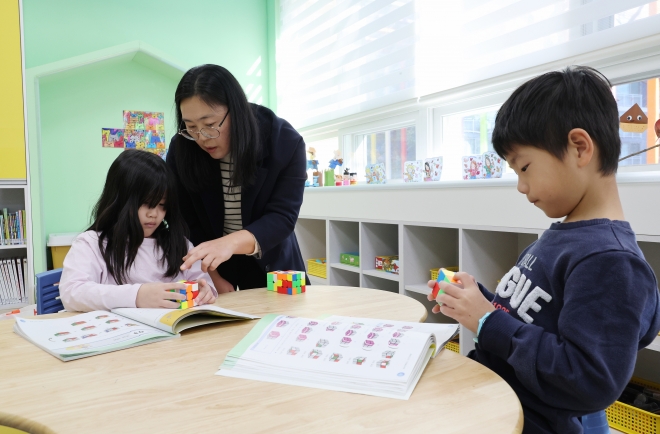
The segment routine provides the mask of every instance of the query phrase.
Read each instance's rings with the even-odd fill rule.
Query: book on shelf
[[[25,224],[26,224],[25,210],[21,210],[14,212],[8,212],[7,208],[3,208],[0,214],[0,245],[25,245],[27,241]]]
[[[13,331],[45,351],[63,361],[73,360],[178,337],[180,332],[189,328],[207,324],[259,318],[251,315],[222,308],[212,305],[204,305],[186,309],[115,308],[110,311],[94,311],[64,318],[46,319],[36,319],[16,318]]]
[[[27,281],[27,258],[5,258],[0,260],[0,308],[4,305],[15,305],[28,303],[28,292],[25,284]]]
[[[322,320],[271,314],[261,319],[241,342],[229,352],[216,375],[348,392],[408,400],[430,359],[436,356],[446,343],[458,333],[459,324],[433,324],[334,316],[328,317]]]

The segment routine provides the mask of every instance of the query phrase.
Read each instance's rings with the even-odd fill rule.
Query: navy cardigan
[[[243,227],[254,235],[261,247],[262,257],[256,261],[264,271],[287,270],[305,271],[304,262],[294,233],[294,229],[302,202],[306,177],[306,158],[305,143],[299,133],[286,121],[276,116],[270,109],[254,104],[250,104],[257,120],[262,146],[262,150],[255,181],[251,185],[241,186],[241,210]],[[185,143],[175,137],[171,142],[166,161],[177,177],[182,214],[190,230],[190,241],[195,245],[223,236],[224,220],[224,199],[220,177],[220,166],[218,161],[217,168],[218,187],[197,193],[186,189],[179,178],[175,160],[178,146],[191,146],[193,143]]]

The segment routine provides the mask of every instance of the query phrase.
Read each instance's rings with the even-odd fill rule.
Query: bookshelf
[[[28,150],[25,102],[24,69],[24,58],[21,28],[21,6],[19,0],[0,1],[0,49],[3,53],[3,67],[0,71],[0,95],[3,95],[2,107],[0,107],[0,131],[3,131],[3,141],[0,147],[0,210],[6,207],[9,213],[21,210],[26,210],[26,243],[21,245],[0,245],[0,260],[14,257],[27,258],[27,267],[25,287],[28,298],[27,303],[11,304],[0,304],[0,313],[34,303],[34,279],[31,228],[31,212]]]

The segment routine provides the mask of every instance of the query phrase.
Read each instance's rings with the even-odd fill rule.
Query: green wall
[[[182,72],[193,66],[205,63],[219,64],[231,71],[243,86],[250,100],[269,106],[270,83],[274,83],[268,58],[273,54],[268,22],[273,11],[267,0],[142,0],[138,2],[123,0],[23,0],[24,40],[27,78],[63,64],[70,69],[73,58],[93,59],[95,55],[133,42],[159,53],[154,57],[113,61],[99,59],[98,63],[41,78],[33,89],[28,81],[28,110],[33,227],[35,272],[45,271],[46,241],[50,233],[79,232],[88,224],[90,211],[100,192],[109,166],[120,151],[101,148],[101,127],[122,128],[122,109],[164,111],[168,142],[174,132],[173,100],[175,87]],[[162,67],[162,56],[181,70],[168,66]]]
[[[87,68],[67,74],[54,80],[42,80],[40,87],[41,105],[41,118],[42,204],[45,234],[84,231],[88,225],[91,208],[100,195],[108,168],[122,150],[101,147],[101,127],[121,128],[123,123],[122,113],[124,109],[164,112],[168,138],[172,136],[174,128],[174,118],[172,96],[178,82],[134,62],[127,62],[100,68]]]

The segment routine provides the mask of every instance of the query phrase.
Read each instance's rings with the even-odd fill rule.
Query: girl
[[[93,224],[75,239],[64,261],[60,285],[60,296],[65,308],[71,311],[109,310],[120,307],[177,308],[178,304],[170,300],[180,300],[184,298],[182,294],[170,292],[169,289],[185,289],[185,284],[171,282],[182,280],[198,280],[200,292],[196,304],[211,304],[216,300],[217,292],[210,284],[210,277],[201,271],[199,263],[184,272],[180,271],[182,259],[193,245],[185,238],[186,226],[179,212],[177,192],[174,176],[163,160],[154,154],[137,150],[126,150],[110,166],[102,194],[92,212]],[[218,276],[219,281],[225,280]]]

